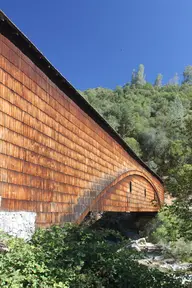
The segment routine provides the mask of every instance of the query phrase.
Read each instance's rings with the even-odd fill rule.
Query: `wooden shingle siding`
[[[22,210],[37,212],[37,225],[45,227],[52,224],[57,224],[67,221],[79,221],[89,210],[116,211],[158,211],[159,205],[155,207],[151,204],[155,191],[163,204],[164,194],[162,183],[133,157],[103,129],[62,91],[25,55],[11,42],[7,38],[0,34],[0,182],[1,210],[15,211]],[[145,174],[146,178],[139,175],[128,176],[110,188],[99,198],[100,193],[122,174],[133,169]],[[129,184],[132,180],[133,190],[131,194],[129,191]],[[143,192],[146,188],[146,198]],[[147,179],[153,182],[152,186]]]

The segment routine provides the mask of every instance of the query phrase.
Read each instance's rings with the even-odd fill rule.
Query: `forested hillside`
[[[152,228],[152,234],[157,242],[163,242],[170,247],[175,255],[184,260],[192,261],[192,155],[192,66],[187,66],[183,73],[183,79],[179,79],[177,73],[166,85],[162,85],[162,74],[157,75],[154,85],[146,82],[144,72],[144,66],[140,65],[137,72],[133,70],[131,82],[122,87],[118,86],[115,90],[111,90],[103,88],[89,89],[83,92],[84,96],[112,126],[137,154],[156,172],[163,178],[166,190],[171,194],[177,198],[172,206],[163,208],[158,217],[156,222]]]
[[[156,79],[154,85],[146,82],[144,72],[144,66],[140,65],[137,72],[133,71],[131,82],[121,87],[119,86],[114,90],[102,88],[88,89],[82,93],[92,106],[94,106],[97,110],[111,125],[138,155],[155,171],[161,176],[168,176],[169,170],[179,165],[188,164],[192,163],[191,148],[188,137],[190,133],[188,125],[191,119],[192,105],[192,66],[187,66],[183,74],[183,81],[180,86],[177,73],[166,85],[162,86],[162,76],[160,73]]]

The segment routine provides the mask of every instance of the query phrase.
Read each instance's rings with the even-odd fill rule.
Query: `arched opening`
[[[93,211],[130,212],[157,212],[161,206],[161,204],[163,201],[163,193],[160,194],[161,198],[159,197],[154,181],[141,171],[137,170],[129,170],[119,176],[114,180],[105,188],[92,200],[89,206],[82,212],[81,216],[77,219],[77,223],[80,223],[82,221],[89,211]],[[154,199],[154,195],[156,195],[157,202],[156,206],[152,205],[152,200]],[[142,193],[143,189],[146,188],[146,198],[143,198]],[[131,191],[133,191],[133,182],[134,184],[134,193],[129,193],[131,184]],[[142,186],[139,182],[143,182]],[[124,192],[122,191],[124,186]],[[163,191],[163,185],[162,188]]]

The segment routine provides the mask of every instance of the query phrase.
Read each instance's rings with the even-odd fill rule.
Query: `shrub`
[[[174,257],[177,258],[178,258],[184,261],[192,262],[192,241],[188,241],[183,238],[181,238],[171,244],[171,251]]]
[[[149,269],[145,266],[138,264],[137,259],[140,256],[135,252],[131,251],[125,247],[128,243],[118,234],[109,230],[101,231],[92,230],[88,227],[84,227],[72,225],[66,225],[63,227],[54,226],[46,230],[37,230],[33,238],[29,243],[25,243],[23,240],[10,238],[8,244],[10,251],[5,254],[0,254],[0,287],[40,287],[81,288],[95,287],[98,288],[104,287],[141,288],[181,287],[181,283],[172,276],[168,275],[156,270]],[[116,236],[120,241],[117,243],[113,243],[107,239],[114,239]]]
[[[185,261],[191,262],[192,258],[192,243],[190,235],[192,235],[188,233],[188,220],[183,219],[179,214],[177,214],[178,209],[177,202],[171,206],[165,206],[158,214],[156,218],[151,221],[145,229],[145,235],[148,236],[151,241],[161,244],[165,247],[165,252],[172,255],[175,258],[180,260]],[[183,231],[185,227],[185,234]]]
[[[152,234],[152,238],[157,242],[162,242],[167,243],[171,242],[176,241],[181,237],[179,228],[181,225],[181,220],[173,213],[172,212],[170,208],[165,206],[158,215],[155,221],[156,223],[156,228],[154,232]]]

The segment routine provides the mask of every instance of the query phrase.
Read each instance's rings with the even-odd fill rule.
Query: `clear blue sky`
[[[181,77],[185,66],[192,64],[192,0],[57,0],[53,1],[49,0],[35,0],[31,1],[23,0],[1,0],[0,7],[11,19],[28,37],[63,75],[78,89],[82,90],[99,86],[111,88],[124,84],[130,80],[132,70],[141,63],[145,65],[146,78],[148,82],[153,82],[158,72],[163,74],[165,84],[177,71]]]

